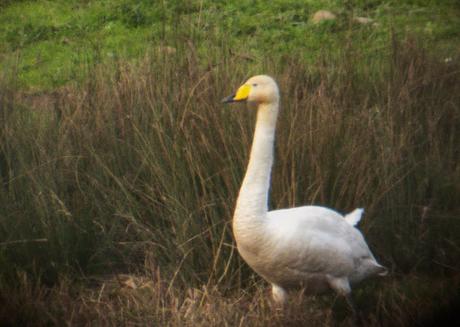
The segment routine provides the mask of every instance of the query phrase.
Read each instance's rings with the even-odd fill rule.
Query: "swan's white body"
[[[344,217],[333,210],[318,206],[307,206],[288,209],[269,211],[267,205],[274,146],[275,130],[279,106],[279,91],[275,82],[270,76],[260,75],[251,78],[239,89],[236,95],[226,98],[224,102],[243,101],[254,102],[257,106],[257,122],[248,167],[239,194],[233,220],[233,230],[239,252],[243,258],[258,274],[271,283],[274,300],[280,303],[286,302],[286,289],[303,287],[307,293],[316,293],[332,289],[348,298],[351,291],[350,283],[356,283],[370,276],[385,273],[386,269],[377,263],[359,230],[354,227],[360,220],[363,210],[357,209]]]

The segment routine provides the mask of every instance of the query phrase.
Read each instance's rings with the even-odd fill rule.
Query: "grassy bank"
[[[183,48],[191,40],[200,54],[211,53],[225,45],[244,57],[259,61],[266,57],[268,52],[275,57],[295,53],[313,65],[322,56],[321,50],[335,54],[344,38],[354,39],[356,46],[360,45],[360,53],[365,58],[377,51],[385,50],[390,30],[402,37],[407,33],[416,34],[424,38],[437,55],[447,59],[457,53],[460,39],[460,8],[456,0],[419,0],[403,1],[357,0],[344,2],[336,0],[303,1],[299,0],[273,1],[268,5],[260,1],[246,0],[235,2],[177,0],[173,1],[97,0],[88,1],[68,0],[42,1],[3,1],[0,10],[0,64],[6,67],[14,66],[17,71],[19,86],[32,92],[48,90],[86,78],[81,69],[89,63],[105,63],[120,59],[136,62],[142,59],[147,51],[160,51],[164,48]],[[337,16],[337,20],[314,24],[311,16],[319,9],[332,10]],[[365,17],[373,20],[371,24],[358,24],[354,17]]]
[[[261,72],[273,75],[279,82],[282,96],[282,109],[278,126],[270,208],[278,208],[309,204],[325,205],[344,213],[361,206],[367,209],[360,227],[379,261],[391,269],[390,277],[363,283],[353,293],[366,325],[419,326],[446,318],[459,304],[460,258],[459,187],[460,66],[456,47],[458,19],[454,2],[418,1],[403,2],[357,1],[347,7],[336,1],[308,2],[300,9],[300,1],[276,2],[270,8],[249,1],[236,4],[173,1],[148,8],[145,1],[12,1],[1,4],[1,44],[0,103],[0,322],[6,325],[64,325],[279,326],[352,324],[346,304],[332,295],[305,298],[298,294],[285,312],[272,309],[267,286],[241,260],[235,248],[230,226],[235,200],[246,166],[256,115],[243,106],[225,107],[219,101],[249,76]],[[339,15],[338,21],[313,25],[309,15],[326,4]],[[352,25],[351,15],[366,15],[376,19],[377,26]]]

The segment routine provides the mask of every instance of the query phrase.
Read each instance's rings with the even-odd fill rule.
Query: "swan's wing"
[[[313,206],[302,207],[272,211],[268,213],[268,230],[270,243],[266,245],[273,256],[277,257],[280,265],[294,272],[309,274],[329,274],[335,276],[348,276],[358,269],[364,259],[368,258],[373,259],[372,255],[362,235],[351,223],[338,213],[328,208]],[[356,218],[358,212],[351,217]]]

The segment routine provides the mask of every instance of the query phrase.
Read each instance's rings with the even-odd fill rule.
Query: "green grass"
[[[334,53],[343,38],[359,39],[363,56],[373,55],[373,49],[382,49],[388,41],[388,36],[390,29],[399,35],[414,33],[430,41],[430,45],[437,48],[437,53],[449,58],[456,49],[453,45],[460,40],[460,8],[454,1],[348,1],[344,5],[342,1],[275,1],[268,6],[262,2],[252,1],[225,2],[205,1],[175,1],[161,2],[121,0],[113,1],[27,1],[6,3],[0,13],[1,28],[0,33],[0,63],[17,62],[20,84],[24,89],[39,90],[49,90],[74,80],[88,56],[98,61],[107,62],[114,57],[136,61],[147,51],[157,49],[161,44],[179,48],[190,40],[203,52],[220,47],[222,43],[236,51],[261,60],[269,50],[270,56],[281,56],[286,53],[300,53],[313,64],[324,50]],[[338,15],[337,21],[323,23],[318,26],[311,22],[311,16],[318,9],[330,9]],[[351,17],[360,15],[373,18],[378,26],[365,26],[351,23]]]
[[[460,266],[459,148],[460,66],[458,60],[456,2],[434,1],[356,1],[346,6],[335,0],[326,3],[340,16],[337,22],[312,25],[309,16],[326,2],[276,1],[270,7],[258,2],[173,2],[150,7],[147,2],[121,1],[14,1],[2,6],[0,39],[10,38],[2,44],[0,88],[0,320],[8,325],[203,325],[294,326],[306,323],[329,326],[353,324],[345,303],[331,295],[308,298],[296,296],[285,311],[272,310],[266,283],[253,274],[240,258],[232,241],[231,222],[235,201],[247,162],[255,115],[241,106],[225,108],[219,101],[253,73],[268,72],[278,80],[282,95],[282,109],[278,126],[270,208],[278,208],[315,203],[347,212],[358,206],[367,208],[360,227],[377,258],[392,271],[386,279],[365,282],[353,291],[356,302],[362,310],[365,324],[402,326],[427,323],[443,317],[457,304]],[[350,12],[373,17],[380,24],[379,28],[349,24]]]

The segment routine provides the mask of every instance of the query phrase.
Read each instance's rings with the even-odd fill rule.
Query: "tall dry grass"
[[[404,325],[433,318],[439,308],[449,305],[456,293],[448,285],[458,285],[460,234],[458,197],[460,180],[458,136],[460,123],[460,64],[431,57],[415,40],[395,41],[387,50],[363,57],[348,43],[338,59],[327,56],[313,68],[292,57],[256,63],[223,49],[206,57],[197,53],[192,43],[172,54],[155,51],[138,64],[87,65],[89,77],[84,85],[71,85],[46,95],[22,95],[5,76],[0,89],[0,178],[0,283],[2,308],[0,319],[6,323],[92,325],[142,325],[151,322],[161,325],[243,325],[258,326],[351,323],[339,300],[331,307],[334,298],[296,299],[286,312],[272,310],[263,284],[239,258],[232,241],[230,223],[235,200],[244,172],[253,131],[254,112],[243,107],[224,108],[218,101],[258,69],[277,78],[282,92],[282,110],[278,128],[271,201],[272,208],[314,203],[346,212],[360,205],[367,209],[360,227],[379,260],[390,268],[392,275],[387,281],[371,283],[354,293],[359,306],[364,308],[366,323]]]

